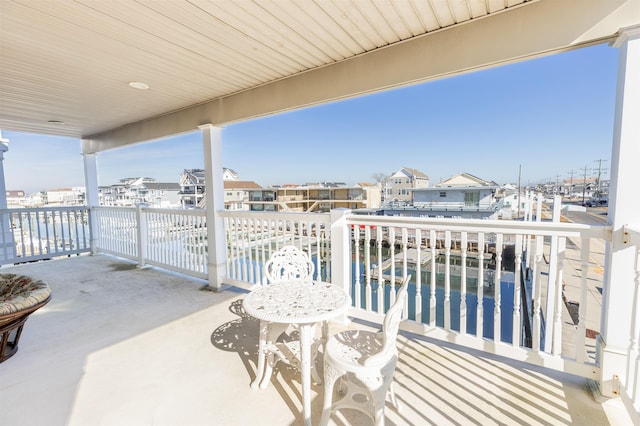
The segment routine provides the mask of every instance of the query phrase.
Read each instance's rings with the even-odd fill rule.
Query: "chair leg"
[[[389,393],[391,402],[396,411],[399,412],[401,409],[401,405],[399,401],[397,399],[395,393],[394,385],[393,381],[392,381],[389,386]]]
[[[385,409],[386,389],[384,386],[379,389],[371,392],[372,394],[374,414],[374,425],[379,426],[384,426],[385,422]]]

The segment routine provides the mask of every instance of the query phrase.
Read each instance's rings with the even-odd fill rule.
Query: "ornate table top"
[[[346,311],[351,302],[348,294],[340,287],[323,282],[293,282],[272,284],[260,287],[248,294],[243,303],[246,312],[256,318],[272,322],[287,323],[307,323],[323,321],[338,316]]]

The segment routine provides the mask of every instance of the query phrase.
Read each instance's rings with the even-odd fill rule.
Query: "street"
[[[607,207],[586,207],[586,212],[574,211],[569,211],[564,215],[568,220],[572,222],[585,224],[592,225],[603,225],[607,223]]]

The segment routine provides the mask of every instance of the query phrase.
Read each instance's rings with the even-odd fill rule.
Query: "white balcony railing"
[[[495,204],[491,202],[474,202],[474,203],[462,201],[454,201],[450,202],[440,201],[417,201],[413,203],[415,207],[419,208],[449,210],[471,210],[475,209],[478,210],[490,210],[495,209]]]
[[[90,251],[89,240],[89,215],[86,206],[70,207],[22,208],[0,210],[0,264],[6,264],[26,262],[82,253]]]
[[[344,215],[343,232],[335,233],[336,225],[327,214],[265,214],[245,212],[225,212],[228,252],[228,283],[247,287],[260,281],[261,266],[272,250],[284,244],[294,244],[309,252],[323,274],[322,280],[336,281],[334,277],[349,277],[344,285],[353,298],[352,316],[378,321],[395,297],[394,284],[410,273],[412,277],[405,329],[463,345],[595,379],[598,371],[593,355],[594,340],[587,336],[586,318],[600,315],[600,306],[587,303],[588,286],[587,277],[591,240],[609,238],[609,227],[566,223],[437,219],[379,216]],[[578,311],[574,317],[563,319],[563,270],[568,244],[583,264]],[[334,256],[333,250],[344,251],[341,258]],[[569,321],[576,322],[571,328],[564,325]]]
[[[310,256],[316,266],[316,278],[326,281],[330,281],[330,261],[329,256],[331,220],[329,214],[307,213],[270,213],[239,211],[232,212],[226,211],[222,213],[224,218],[228,250],[227,263],[227,283],[247,288],[262,281],[262,266],[272,252],[287,244],[291,244],[305,250]]]
[[[115,255],[137,261],[142,266],[149,264],[200,278],[207,278],[207,230],[204,210],[185,210],[144,208],[139,206],[135,208],[97,207],[94,211],[98,229],[97,251]]]
[[[586,317],[600,317],[600,305],[587,304],[590,244],[593,239],[609,239],[609,227],[565,223],[473,220],[428,219],[378,216],[374,217],[350,216],[347,221],[352,230],[352,252],[354,256],[352,295],[356,315],[365,319],[379,317],[394,299],[393,285],[410,273],[412,277],[406,328],[412,331],[477,349],[503,355],[595,379],[596,369],[591,351],[595,341],[587,342]],[[582,261],[579,310],[574,327],[565,327],[565,322],[574,318],[563,318],[563,269],[569,243]]]
[[[590,256],[595,240],[610,240],[610,227],[567,223],[448,219],[355,215],[342,210],[329,213],[273,213],[238,211],[220,211],[224,224],[227,251],[225,283],[248,289],[262,281],[262,266],[272,252],[286,244],[293,244],[309,253],[316,266],[316,278],[343,286],[352,296],[351,316],[378,322],[395,297],[395,284],[408,274],[412,275],[404,329],[435,338],[594,379],[599,371],[594,356],[595,340],[587,325],[587,318],[600,317],[600,304],[588,303]],[[99,207],[95,209],[98,237],[97,250],[207,279],[207,239],[205,211]],[[563,270],[568,254],[580,265],[579,278],[571,277],[579,289],[578,308],[570,317],[563,303]],[[637,240],[637,232],[632,231],[630,238]]]

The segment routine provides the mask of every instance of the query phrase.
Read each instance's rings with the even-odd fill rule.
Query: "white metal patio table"
[[[290,282],[263,286],[256,289],[248,294],[243,303],[246,313],[260,320],[285,324],[298,324],[300,331],[300,355],[304,425],[311,425],[311,346],[313,338],[315,324],[337,317],[346,312],[351,302],[349,295],[340,287],[324,282]],[[261,327],[259,350],[262,351],[265,344],[266,334],[262,332],[263,327]],[[255,383],[261,380],[261,376],[264,372],[264,365],[259,365]]]

